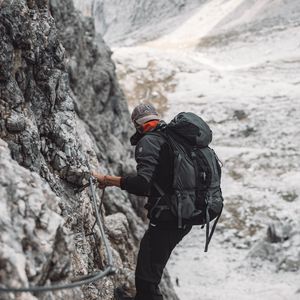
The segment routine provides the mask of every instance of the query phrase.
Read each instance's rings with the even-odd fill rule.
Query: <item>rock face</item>
[[[83,184],[90,169],[120,175],[134,172],[134,162],[128,140],[131,133],[127,104],[116,80],[115,69],[109,48],[103,43],[97,46],[94,42],[95,35],[93,21],[87,18],[83,19],[75,10],[71,0],[61,1],[56,0],[44,1],[33,0],[7,1],[0,1],[0,199],[1,214],[0,219],[0,283],[8,286],[21,287],[68,282],[74,277],[88,274],[104,267],[107,259],[102,245],[98,256],[96,243],[102,244],[98,234],[95,241],[90,234],[95,218],[91,202],[87,192],[75,193],[75,188]],[[143,232],[143,222],[134,208],[143,205],[119,189],[111,189],[105,194],[102,212],[107,234],[110,240],[115,265],[118,270],[116,275],[86,286],[72,290],[30,294],[1,294],[0,299],[114,299],[114,289],[122,284],[129,291],[133,289],[133,275],[137,246]],[[169,299],[177,299],[170,289]],[[98,198],[102,192],[97,191]]]

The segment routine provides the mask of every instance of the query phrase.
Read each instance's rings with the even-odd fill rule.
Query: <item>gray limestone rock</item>
[[[88,191],[76,193],[76,189],[85,183],[90,170],[119,175],[132,173],[134,169],[133,154],[128,141],[133,129],[130,124],[130,119],[126,101],[116,79],[114,64],[111,59],[111,50],[103,43],[97,47],[93,22],[90,18],[83,18],[74,8],[72,0],[28,1],[0,1],[0,195],[0,229],[0,272],[1,284],[14,287],[70,282],[74,277],[88,274],[104,267],[107,259],[101,240],[90,235],[95,217]],[[112,299],[116,287],[124,284],[134,293],[134,271],[137,248],[144,226],[136,196],[131,199],[124,191],[109,188],[103,200],[101,212],[105,220],[105,229],[109,238],[117,271],[116,275],[78,289],[34,294],[1,294],[2,300],[71,299]],[[97,189],[98,203],[102,193]],[[165,281],[165,287],[171,286]]]
[[[65,255],[67,252],[58,244],[61,243],[66,245],[71,244],[67,229],[62,230],[64,221],[58,204],[60,200],[51,189],[49,185],[36,173],[30,171],[21,166],[11,158],[8,145],[0,138],[0,167],[1,171],[0,176],[0,206],[1,212],[0,225],[1,231],[0,240],[1,282],[11,286],[18,287],[27,286],[30,281],[33,284],[38,284],[43,276],[46,279],[50,278],[44,273],[44,269],[48,264],[48,270],[54,274],[54,268],[58,279],[65,277],[66,271],[65,265],[70,265],[70,256]],[[46,262],[52,257],[56,257],[57,263],[51,266]],[[1,299],[13,299],[7,294],[1,294]]]
[[[258,241],[252,248],[249,253],[249,258],[258,258],[262,260],[270,261],[274,263],[277,271],[281,270],[286,271],[295,272],[300,270],[300,243],[299,226],[295,223],[285,221],[279,222],[280,221],[272,223],[268,227],[266,237],[262,240]]]

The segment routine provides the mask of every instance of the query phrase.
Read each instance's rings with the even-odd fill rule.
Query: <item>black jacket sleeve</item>
[[[148,195],[152,183],[152,179],[159,161],[160,152],[161,146],[164,142],[163,138],[158,135],[153,135],[149,134],[144,136],[138,143],[135,150],[135,157],[137,164],[137,175],[122,178],[121,183],[121,188],[128,191],[130,193],[143,196]]]
[[[121,179],[121,188],[127,191],[132,194],[134,194],[138,196],[147,196],[150,189],[150,185],[146,180],[146,179],[138,175],[134,176],[130,176],[124,177]]]

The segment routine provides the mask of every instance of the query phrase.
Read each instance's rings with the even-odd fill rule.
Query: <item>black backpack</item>
[[[213,149],[208,146],[212,140],[212,132],[206,122],[202,120],[199,116],[189,112],[188,113],[182,112],[177,115],[167,126],[165,130],[161,133],[165,138],[172,150],[174,155],[174,163],[173,194],[166,196],[159,184],[154,181],[154,185],[166,203],[168,208],[178,220],[178,228],[183,228],[185,224],[196,225],[206,225],[206,237],[205,252],[207,252],[208,246],[223,209],[223,201],[222,192],[220,187],[221,173],[221,169],[218,158]],[[215,219],[211,232],[209,232],[209,222]],[[157,202],[155,206],[160,206]]]

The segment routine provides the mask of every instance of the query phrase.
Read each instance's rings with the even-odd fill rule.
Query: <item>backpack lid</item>
[[[201,118],[195,114],[190,112],[180,112],[168,125],[168,130],[186,140],[190,144],[197,146],[204,147],[208,146],[212,140],[212,132],[210,128],[206,122]]]

